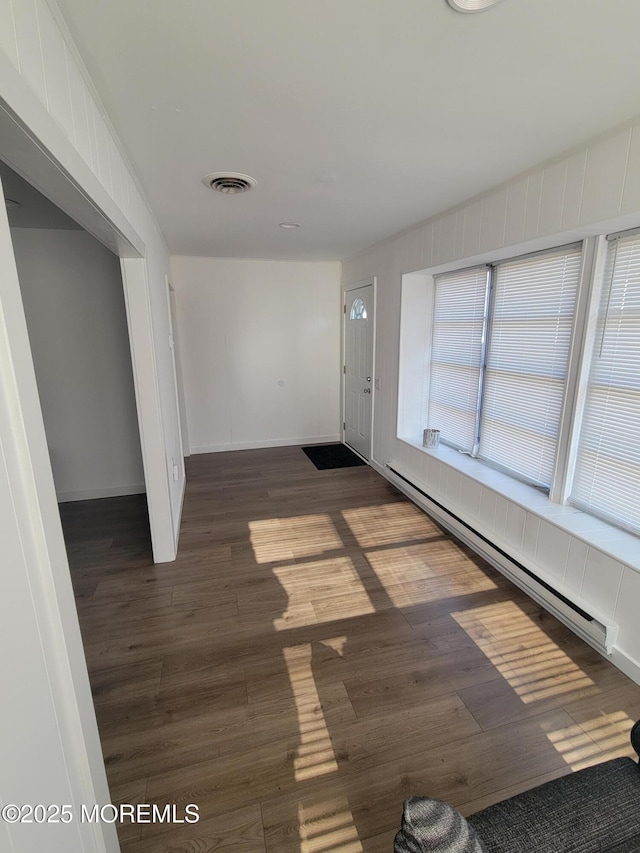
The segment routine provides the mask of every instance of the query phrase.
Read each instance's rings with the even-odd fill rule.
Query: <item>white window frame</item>
[[[429,420],[433,417],[431,395],[434,382],[433,374],[435,326],[437,318],[436,307],[439,280],[467,274],[478,274],[485,277],[484,289],[482,327],[479,358],[477,368],[479,372],[476,388],[475,422],[473,439],[470,443],[470,448],[463,447],[450,440],[446,435],[441,436],[443,443],[448,444],[461,452],[466,453],[474,457],[477,455],[481,408],[486,360],[486,352],[489,324],[489,318],[491,295],[491,281],[492,269],[490,264],[482,264],[464,268],[433,278],[433,302],[430,326],[429,377],[428,395],[426,401],[427,418],[430,426],[438,428],[438,424]],[[469,409],[469,414],[474,410]]]
[[[595,346],[602,304],[602,290],[611,283],[606,278],[607,257],[612,243],[618,239],[633,236],[640,237],[640,226],[619,232],[614,232],[593,238],[594,246],[593,272],[588,307],[588,318],[585,325],[579,376],[576,386],[576,401],[573,420],[566,476],[563,484],[562,503],[569,503],[587,514],[604,521],[617,529],[629,531],[636,536],[640,535],[635,525],[627,525],[595,507],[583,505],[579,500],[573,502],[571,498],[577,462],[579,442],[591,372],[592,360],[596,355]]]
[[[629,562],[626,549],[635,548],[639,533],[590,507],[572,505],[571,494],[576,471],[577,453],[600,311],[602,294],[605,283],[608,246],[612,239],[640,233],[640,225],[621,231],[602,228],[600,234],[575,234],[582,245],[582,258],[566,372],[564,394],[558,431],[553,476],[549,491],[543,496],[525,479],[492,463],[446,446],[441,448],[442,461],[483,483],[494,482],[496,491],[536,512],[544,506],[543,500],[563,509],[548,509],[560,527],[565,519],[569,532],[597,531],[600,538],[605,537],[612,550],[614,541],[620,543],[620,560]],[[439,275],[486,266],[493,266],[528,255],[551,252],[573,244],[565,240],[553,243],[549,240],[534,241],[535,251],[512,256],[501,251],[467,260],[403,274],[401,300],[397,438],[427,454],[435,452],[422,448],[422,431],[426,426],[438,427],[427,422],[429,391],[435,281]]]
[[[477,407],[476,440],[472,451],[468,454],[484,464],[533,487],[537,487],[531,480],[491,460],[485,459],[478,455],[479,450],[478,433],[481,425],[486,363],[486,356],[490,348],[494,303],[495,279],[497,268],[501,265],[569,250],[573,247],[580,246],[581,258],[569,349],[552,476],[548,492],[550,500],[557,502],[565,502],[570,488],[568,478],[572,472],[567,457],[572,450],[575,463],[575,421],[573,415],[576,403],[576,389],[582,354],[584,350],[584,316],[590,302],[590,286],[593,276],[597,242],[596,238],[585,239],[500,259],[494,262],[476,264],[472,266],[463,266],[446,274],[484,268],[489,269],[488,288],[489,293],[480,382]],[[433,296],[434,300],[438,276],[433,277]],[[430,361],[432,356],[430,339],[428,356]],[[428,424],[437,428],[437,424]]]

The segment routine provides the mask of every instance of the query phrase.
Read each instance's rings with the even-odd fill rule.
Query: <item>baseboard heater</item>
[[[536,601],[600,653],[606,655],[611,654],[617,638],[618,625],[602,621],[582,608],[492,542],[412,482],[389,464],[384,464],[388,480],[419,507],[430,515]]]

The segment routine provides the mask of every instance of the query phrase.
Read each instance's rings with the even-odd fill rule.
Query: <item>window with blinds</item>
[[[636,532],[640,529],[640,233],[611,240],[608,252],[584,411],[582,419],[571,498],[571,502]]]
[[[439,276],[435,280],[428,425],[441,431],[442,440],[540,487],[551,487],[581,264],[581,244]]]
[[[436,277],[434,302],[428,419],[429,424],[440,430],[442,440],[460,449],[471,453],[477,440],[479,402],[489,288],[489,270],[487,265]]]
[[[479,457],[542,487],[549,488],[552,480],[581,263],[581,246],[577,245],[552,252],[521,258],[496,265],[481,417]]]

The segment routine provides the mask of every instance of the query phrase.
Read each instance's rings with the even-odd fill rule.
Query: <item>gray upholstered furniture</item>
[[[465,819],[448,804],[427,798],[415,797],[405,801],[402,826],[396,837],[394,849],[397,853],[521,853],[640,853],[640,766],[630,758],[618,758],[570,774],[498,803]],[[632,728],[631,739],[635,750],[640,756],[640,721]]]

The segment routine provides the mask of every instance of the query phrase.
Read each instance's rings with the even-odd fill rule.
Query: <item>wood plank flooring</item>
[[[123,853],[319,853],[323,851],[389,853],[406,795],[427,794],[447,799],[467,813],[546,780],[616,755],[631,754],[627,732],[640,714],[640,688],[429,519],[368,467],[317,471],[298,447],[195,456],[188,460],[188,481],[178,559],[172,564],[153,566],[143,497],[132,497],[63,505],[61,510],[106,766],[114,802],[177,804],[179,818],[188,803],[199,805],[198,824],[123,824],[119,829]]]

